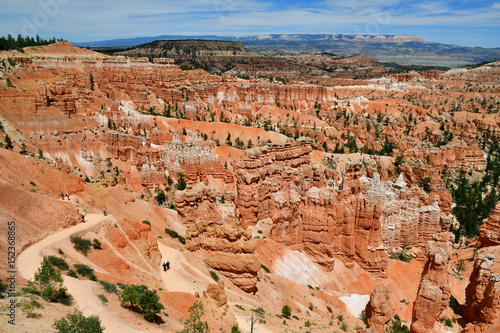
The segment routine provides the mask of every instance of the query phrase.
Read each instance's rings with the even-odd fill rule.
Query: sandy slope
[[[201,293],[210,283],[214,283],[213,281],[206,272],[202,272],[190,264],[183,254],[183,253],[178,250],[167,246],[160,242],[157,244],[162,255],[162,263],[170,260],[171,268],[164,273],[160,267],[161,278],[166,291],[184,292],[193,294],[197,292]]]
[[[96,315],[100,317],[102,325],[106,328],[106,332],[112,333],[113,332],[119,333],[124,332],[140,332],[127,326],[127,324],[120,321],[118,317],[109,312],[98,298],[95,289],[99,288],[95,282],[86,280],[80,280],[65,276],[64,279],[64,284],[68,291],[74,298],[78,307],[85,316]],[[33,280],[34,274],[41,265],[43,258],[42,251],[44,248],[64,239],[68,238],[75,233],[89,229],[99,224],[105,220],[115,220],[112,215],[105,217],[101,214],[88,214],[86,217],[87,222],[78,224],[69,228],[59,231],[30,246],[26,249],[18,256],[17,261],[18,271],[22,277],[28,280]]]

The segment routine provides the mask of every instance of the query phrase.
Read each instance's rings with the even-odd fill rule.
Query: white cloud
[[[248,35],[266,33],[363,33],[367,34],[388,33],[399,33],[413,30],[408,26],[419,27],[433,26],[443,30],[451,26],[481,28],[500,27],[500,3],[488,3],[488,7],[466,10],[454,10],[448,1],[436,1],[404,2],[397,0],[325,0],[319,5],[308,3],[309,8],[298,9],[291,5],[280,8],[268,0],[216,0],[210,1],[202,0],[178,1],[146,0],[142,1],[132,0],[88,0],[84,1],[70,0],[41,0],[45,2],[62,2],[56,14],[51,15],[47,22],[39,27],[40,35],[61,37],[76,41],[87,41],[136,36],[153,36],[165,34],[191,34]],[[20,32],[26,19],[33,20],[34,15],[44,10],[40,5],[40,0],[26,0],[20,1],[0,0],[3,10],[0,14],[0,35],[10,33],[16,34]]]

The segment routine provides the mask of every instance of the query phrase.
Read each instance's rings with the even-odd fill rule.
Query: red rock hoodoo
[[[392,302],[390,294],[391,294],[390,289],[383,285],[378,285],[375,289],[370,296],[370,300],[367,305],[365,310],[368,323],[367,326],[375,333],[383,333],[385,324],[390,321],[395,312],[394,305]]]
[[[437,321],[440,317],[442,312],[448,305],[451,293],[451,288],[448,275],[449,262],[451,253],[449,248],[446,243],[440,242],[430,241],[427,246],[425,253],[428,259],[423,271],[416,300],[415,300],[413,309],[411,331],[413,333],[422,333],[431,332],[436,330]]]

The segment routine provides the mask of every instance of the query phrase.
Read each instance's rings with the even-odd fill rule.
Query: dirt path
[[[86,214],[86,223],[80,223],[71,227],[64,229],[46,237],[37,243],[33,244],[22,252],[20,254],[17,258],[17,268],[21,276],[28,280],[32,280],[34,278],[34,274],[38,269],[40,267],[43,260],[42,251],[44,248],[64,239],[68,238],[75,233],[89,229],[107,219],[115,219],[112,217],[105,217],[101,214]]]
[[[96,292],[98,286],[95,282],[86,280],[80,280],[65,276],[64,279],[64,284],[68,291],[74,298],[79,309],[85,316],[96,315],[100,317],[102,325],[106,328],[105,332],[109,333],[138,332],[142,332],[133,329],[123,322],[116,316],[109,312],[98,298]],[[17,258],[17,266],[19,274],[24,278],[28,280],[33,280],[35,273],[41,265],[43,258],[42,250],[52,244],[67,238],[76,233],[87,230],[97,225],[106,220],[116,221],[112,215],[106,216],[99,214],[86,214],[86,223],[81,223],[57,232],[32,245],[23,251]]]
[[[193,294],[197,292],[201,293],[209,284],[215,282],[208,276],[208,272],[203,272],[191,265],[180,251],[165,245],[160,242],[157,244],[162,255],[162,263],[165,262],[170,261],[170,269],[165,272],[164,273],[161,267],[159,269],[162,281],[166,291],[184,292]]]

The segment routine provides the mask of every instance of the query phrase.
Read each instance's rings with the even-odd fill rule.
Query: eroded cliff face
[[[446,145],[439,149],[435,148],[430,149],[416,148],[409,149],[404,151],[403,155],[405,159],[414,158],[425,161],[436,170],[440,171],[444,169],[448,169],[459,170],[464,172],[470,170],[482,172],[486,169],[486,160],[484,152],[477,147],[471,146],[466,146]]]
[[[451,288],[448,275],[449,262],[451,254],[451,247],[445,239],[435,241],[429,241],[425,253],[428,259],[423,271],[416,299],[414,303],[410,333],[424,333],[437,331],[437,321],[440,317],[442,312],[448,305],[451,293]],[[446,238],[445,234],[442,235]]]
[[[176,204],[179,220],[188,227],[186,234],[186,249],[190,251],[200,253],[207,265],[219,271],[241,289],[247,292],[252,292],[256,289],[257,273],[260,268],[260,262],[255,253],[255,244],[252,238],[251,230],[244,229],[234,218],[225,211],[228,208],[217,202],[218,193],[210,186],[203,182],[195,185],[190,181],[185,190],[176,192]]]
[[[257,273],[260,269],[260,261],[255,254],[255,245],[252,239],[252,232],[241,227],[237,221],[233,221],[225,223],[220,223],[208,221],[198,220],[186,231],[186,248],[190,251],[196,252],[203,256],[204,261],[211,267],[218,270],[225,276],[241,289],[247,292],[252,292],[255,290],[257,281]]]
[[[217,206],[217,193],[213,187],[209,186],[205,183],[201,183],[195,186],[190,180],[187,185],[185,190],[176,192],[175,200],[176,204],[176,208],[180,222],[188,227],[192,227],[198,220],[203,220],[209,223],[222,223],[222,219],[221,214]]]
[[[40,111],[40,109],[45,109],[51,106],[69,115],[76,113],[76,105],[75,103],[76,97],[73,93],[71,87],[69,87],[67,83],[63,81],[64,82],[58,82],[54,85],[52,85],[47,88],[44,82],[39,82],[38,87],[38,96],[35,101],[35,113]]]
[[[152,138],[148,136],[131,135],[119,133],[109,133],[106,137],[106,148],[112,157],[136,168],[140,182],[144,187],[149,188],[162,185],[167,186],[167,176],[177,177],[180,172],[185,175],[186,180],[191,181],[195,184],[212,179],[218,180],[227,185],[234,183],[234,177],[231,171],[225,169],[221,163],[218,155],[213,153],[215,145],[212,141],[208,142],[202,140],[199,135],[188,134],[183,143],[177,134],[171,135],[170,141],[166,141],[161,145],[152,143]],[[128,176],[135,177],[135,172]]]
[[[217,179],[228,185],[234,182],[233,174],[223,166],[218,155],[213,153],[216,146],[214,141],[205,141],[198,135],[194,135],[188,133],[184,143],[180,140],[179,136],[174,134],[171,141],[166,141],[162,144],[165,150],[162,154],[162,161],[173,174],[180,172],[185,173],[186,179],[195,183],[208,181],[210,176],[213,179]]]
[[[236,166],[236,172],[238,188],[238,196],[236,200],[237,209],[243,228],[253,225],[258,221],[270,216],[273,198],[271,194],[279,192],[280,188],[289,184],[295,186],[298,193],[302,194],[311,187],[319,184],[313,182],[320,177],[318,168],[313,170],[309,154],[312,149],[306,141],[297,144],[293,143],[287,143],[276,145],[268,145],[261,148],[255,148],[247,152],[247,157]],[[281,200],[283,205],[288,205],[288,199]],[[292,205],[297,203],[296,200],[289,203]],[[278,195],[275,201],[280,202]],[[316,178],[314,173],[316,170]]]
[[[368,271],[377,274],[382,274],[387,264],[386,250],[403,246],[404,241],[413,246],[421,247],[429,241],[434,233],[441,232],[445,227],[442,222],[438,196],[429,207],[423,203],[431,200],[426,193],[416,187],[407,186],[401,175],[397,182],[381,181],[378,173],[373,171],[373,178],[368,178],[361,163],[348,163],[340,174],[332,172],[311,163],[310,145],[305,139],[299,142],[271,145],[247,151],[247,156],[236,167],[237,188],[236,209],[242,225],[246,227],[254,225],[260,220],[267,218],[272,220],[272,238],[286,245],[292,245],[305,251],[318,263],[332,270],[334,263],[334,258],[338,257],[348,264],[355,261]]]
[[[395,183],[388,181],[380,181],[380,178],[376,172],[372,179],[365,178],[366,186],[365,194],[368,200],[381,206],[381,211],[380,218],[382,230],[382,238],[384,246],[388,249],[395,248],[402,248],[405,242],[409,245],[423,248],[426,244],[435,234],[446,230],[447,226],[446,218],[442,216],[442,211],[439,205],[439,196],[435,195],[432,200],[431,205],[425,205],[425,202],[430,201],[429,195],[415,187],[408,186],[403,179],[403,174],[401,174]]]
[[[500,203],[497,203],[493,211],[489,217],[483,221],[481,225],[480,230],[479,242],[482,247],[487,246],[491,246],[500,245]]]

